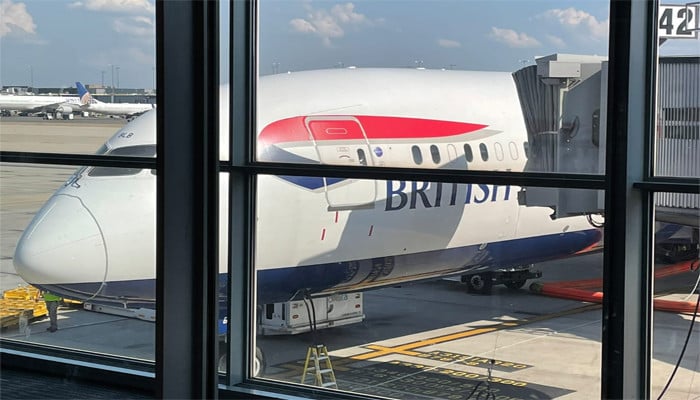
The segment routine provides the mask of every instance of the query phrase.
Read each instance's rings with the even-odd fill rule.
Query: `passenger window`
[[[516,160],[520,157],[519,156],[517,146],[513,141],[509,142],[509,150],[511,158],[511,159]]]
[[[431,156],[434,163],[437,164],[440,162],[440,157],[439,148],[435,145],[431,145],[430,148]]]
[[[362,149],[358,149],[357,152],[360,165],[367,166],[367,161],[364,150]]]
[[[420,146],[415,145],[413,146],[412,147],[412,153],[414,162],[418,165],[422,164],[423,160],[421,151],[419,147]]]
[[[468,163],[473,161],[473,153],[470,144],[464,144],[464,150],[465,158]]]
[[[110,151],[107,151],[103,154],[122,156],[147,157],[155,157],[156,153],[156,145],[139,145],[137,146],[132,146],[117,148]],[[104,167],[94,167],[88,172],[88,176],[95,177],[118,176],[123,176],[134,175],[140,172],[142,168],[126,168]]]
[[[489,156],[487,147],[485,144],[481,143],[479,146],[481,157],[482,160],[484,161],[488,161]]]
[[[494,146],[495,150],[495,154],[498,161],[503,161],[504,159],[504,151],[502,145],[499,143],[495,143]]]

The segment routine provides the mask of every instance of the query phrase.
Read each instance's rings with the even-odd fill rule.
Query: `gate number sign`
[[[697,38],[700,25],[698,15],[699,8],[697,3],[686,5],[660,5],[658,15],[659,19],[658,34],[659,38]]]

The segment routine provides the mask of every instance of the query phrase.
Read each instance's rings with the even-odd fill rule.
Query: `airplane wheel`
[[[467,291],[471,293],[482,294],[490,294],[493,285],[492,278],[492,273],[487,272],[480,274],[474,274],[468,275],[466,281],[467,287]]]
[[[515,290],[522,288],[525,284],[527,280],[510,280],[512,281],[508,281],[504,282],[504,284],[507,288]]]
[[[256,346],[255,358],[254,362],[253,375],[254,377],[258,377],[263,375],[265,371],[266,367],[264,356],[260,348]]]

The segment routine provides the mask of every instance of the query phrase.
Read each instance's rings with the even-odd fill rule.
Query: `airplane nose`
[[[16,247],[13,260],[16,271],[27,283],[38,284],[63,284],[70,283],[103,282],[106,278],[106,253],[105,244],[98,223],[90,212],[77,197],[59,194],[53,196],[36,215],[22,235]]]

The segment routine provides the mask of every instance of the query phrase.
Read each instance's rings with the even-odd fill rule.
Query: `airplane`
[[[81,110],[108,115],[116,115],[130,117],[137,116],[155,108],[155,104],[141,103],[105,103],[93,98],[92,96],[82,83],[76,81],[76,85],[80,101]]]
[[[67,120],[73,111],[79,109],[80,105],[80,98],[73,96],[65,96],[31,95],[0,94],[0,110],[4,111],[3,115],[8,115],[12,112],[33,113],[43,112],[46,113],[62,113]]]
[[[255,258],[258,305],[298,299],[301,293],[327,295],[460,275],[475,289],[490,289],[491,273],[505,273],[507,285],[519,289],[525,282],[523,273],[532,263],[572,256],[600,242],[603,232],[582,216],[552,219],[550,208],[519,206],[516,186],[263,175],[257,177],[257,216]],[[522,171],[526,162],[526,131],[514,83],[510,73],[359,68],[299,72],[261,77],[258,88],[257,159],[264,161],[322,164]],[[18,274],[28,283],[70,299],[126,306],[155,307],[155,174],[150,170],[85,167],[78,169],[38,211],[17,244],[13,261]],[[97,154],[155,156],[156,111],[152,110],[131,121],[106,141]],[[220,237],[226,238],[228,214],[227,201],[228,175],[220,174]],[[222,158],[227,155],[228,86],[221,87]],[[225,241],[219,245],[221,281],[226,282],[227,247]]]

